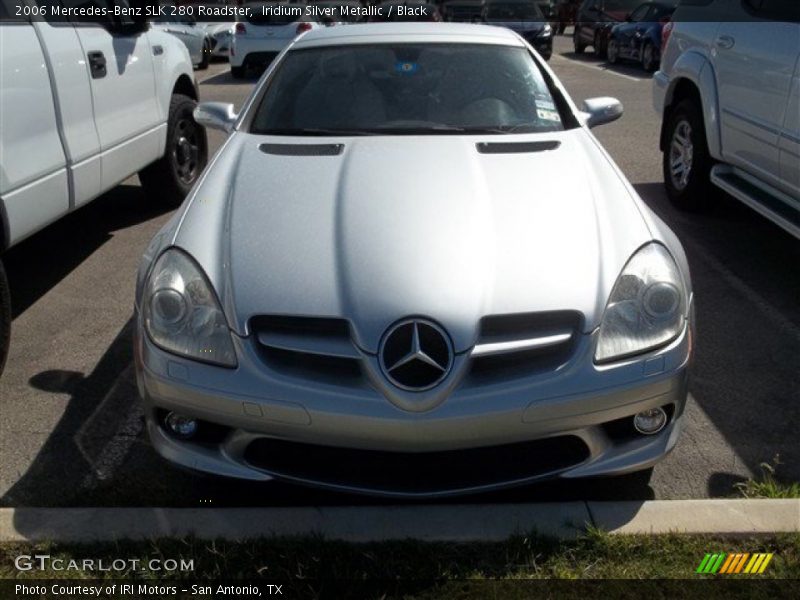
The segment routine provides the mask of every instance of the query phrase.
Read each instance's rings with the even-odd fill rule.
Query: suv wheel
[[[584,53],[587,46],[580,39],[579,31],[579,27],[576,25],[574,29],[573,36],[573,41],[574,51],[576,54],[580,54]]]
[[[9,287],[2,262],[0,262],[0,374],[2,374],[8,353],[10,341],[11,315],[11,300]]]
[[[712,162],[707,145],[704,124],[700,109],[692,99],[684,99],[668,116],[666,135],[666,148],[663,154],[662,164],[664,181],[668,197],[679,208],[692,211],[700,211],[708,208],[712,201],[709,176]]]
[[[207,141],[205,129],[195,122],[193,113],[196,103],[192,98],[176,93],[171,99],[167,131],[166,151],[162,158],[140,171],[139,176],[142,184],[149,196],[168,206],[175,206],[180,204],[198,178],[207,162]]]

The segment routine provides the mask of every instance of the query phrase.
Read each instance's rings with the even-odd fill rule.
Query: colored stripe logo
[[[723,553],[707,553],[696,570],[697,574],[747,574],[751,575],[763,573],[775,553],[733,553],[729,554]]]

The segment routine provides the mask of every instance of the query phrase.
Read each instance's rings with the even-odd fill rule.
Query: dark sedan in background
[[[488,0],[484,5],[482,19],[486,24],[505,27],[516,32],[535,48],[540,55],[547,61],[552,55],[553,45],[553,28],[547,20],[536,2],[532,0]]]
[[[643,69],[648,72],[654,72],[658,66],[661,52],[662,30],[664,25],[668,22],[676,7],[676,0],[670,2],[647,2],[640,5],[626,18],[626,22],[614,26],[611,30],[607,47],[607,61],[613,64],[622,59],[632,60],[640,63]]]
[[[602,58],[606,58],[607,46],[610,32],[613,26],[625,21],[626,17],[640,4],[642,0],[584,0],[578,10],[573,36],[574,50],[577,54],[583,53],[588,46],[592,47],[596,55]]]

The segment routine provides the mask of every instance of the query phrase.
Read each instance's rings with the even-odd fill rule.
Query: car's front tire
[[[574,52],[577,54],[584,54],[587,45],[580,40],[579,29],[576,24],[573,34],[573,42]]]
[[[9,286],[2,261],[0,261],[0,374],[2,374],[8,354],[10,343],[11,315],[11,299]]]
[[[200,62],[197,67],[198,70],[204,70],[208,68],[209,64],[209,60],[211,49],[209,41],[205,40],[203,44],[202,54],[202,58]]]
[[[205,129],[196,123],[192,114],[197,103],[192,98],[176,93],[171,99],[167,131],[166,151],[163,157],[139,172],[139,178],[149,197],[156,199],[160,203],[171,207],[180,204],[196,181],[207,162],[207,141]]]
[[[606,54],[608,63],[613,64],[617,64],[619,60],[619,49],[617,40],[615,38],[611,38],[608,42]]]
[[[713,198],[710,173],[713,162],[708,149],[704,124],[700,108],[693,99],[684,99],[669,113],[665,133],[666,145],[662,158],[662,169],[667,194],[671,202],[680,209],[690,211],[701,211],[706,209],[712,204]]]
[[[593,48],[594,52],[597,57],[602,59],[606,58],[606,52],[607,48],[602,41],[602,36],[600,31],[596,31],[594,35],[593,42]]]
[[[658,65],[658,59],[656,55],[656,51],[654,45],[650,42],[646,42],[642,50],[641,63],[643,70],[649,73],[654,72]]]

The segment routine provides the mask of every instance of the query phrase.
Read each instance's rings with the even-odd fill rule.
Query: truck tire
[[[179,94],[173,94],[170,104],[167,133],[166,150],[164,156],[138,173],[140,180],[148,196],[160,203],[171,207],[180,204],[197,180],[207,161],[207,140],[205,130],[194,121],[193,113],[196,103],[192,98]]]
[[[2,262],[0,260],[0,374],[2,374],[8,353],[10,343],[11,313],[11,303],[10,292],[8,283]]]
[[[671,202],[680,209],[692,212],[701,212],[708,209],[713,203],[714,195],[709,176],[713,162],[708,149],[703,118],[700,109],[693,99],[683,99],[667,116],[666,133],[666,146],[662,156],[662,168],[666,191]]]
[[[244,65],[239,67],[235,66],[230,67],[231,74],[234,79],[240,79],[244,78],[245,74],[245,69]]]

